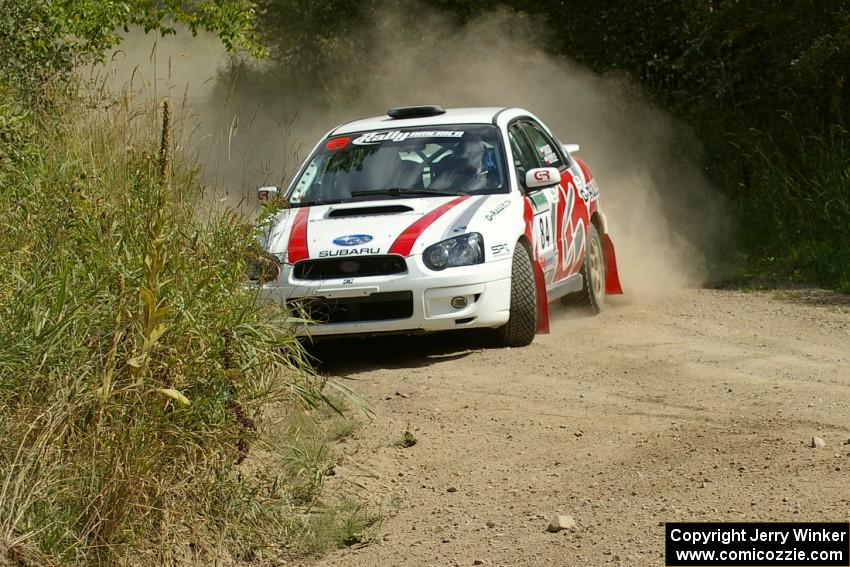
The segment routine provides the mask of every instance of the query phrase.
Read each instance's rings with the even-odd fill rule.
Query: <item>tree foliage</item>
[[[262,53],[254,32],[255,2],[249,0],[0,0],[0,80],[33,89],[51,78],[67,76],[74,66],[102,60],[108,49],[121,42],[120,32],[132,26],[140,26],[147,32],[156,30],[163,34],[174,33],[176,24],[186,26],[193,34],[200,30],[216,32],[226,47],[232,50],[248,50],[256,54]]]
[[[545,2],[539,7],[552,23],[568,8],[576,17],[560,19],[554,52],[569,55],[598,71],[625,70],[638,80],[656,101],[696,129],[707,150],[709,173],[737,206],[739,218],[739,241],[751,266],[850,290],[850,247],[844,234],[850,223],[850,192],[847,185],[850,168],[850,139],[846,127],[850,104],[847,80],[850,73],[850,3],[845,0],[766,0],[758,3],[733,0],[637,0],[628,3],[578,0],[573,2]]]

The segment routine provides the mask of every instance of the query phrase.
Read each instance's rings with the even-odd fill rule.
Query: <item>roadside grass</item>
[[[355,434],[362,422],[346,410],[348,404],[343,397],[332,396],[332,405],[327,405],[312,412],[286,410],[283,414],[268,420],[266,431],[262,433],[263,446],[244,464],[250,472],[256,462],[267,460],[261,470],[274,470],[288,480],[285,490],[289,500],[297,508],[298,532],[293,549],[306,554],[317,554],[331,548],[367,542],[382,519],[381,515],[364,504],[357,497],[358,490],[342,482],[330,488],[326,485],[336,474],[336,468],[343,459],[336,447]]]
[[[354,435],[362,423],[346,411],[348,404],[341,398],[334,396],[331,401],[333,406],[328,405],[313,412],[291,412],[278,427],[278,433],[268,436],[269,439],[279,439],[281,444],[277,448],[276,453],[285,456],[283,466],[290,480],[289,490],[292,501],[306,506],[319,501],[326,478],[334,475],[339,456],[334,447]]]
[[[308,542],[311,546],[307,551],[319,552],[334,547],[338,547],[340,543],[348,547],[367,543],[372,540],[374,534],[382,519],[381,515],[368,509],[364,504],[354,499],[344,499],[332,508],[324,510],[316,516],[311,528],[311,538]]]
[[[348,505],[316,513],[324,475],[334,451],[301,426],[270,443],[263,423],[271,406],[315,423],[329,412],[324,380],[313,374],[300,344],[285,329],[286,312],[259,304],[253,292],[244,286],[244,259],[253,239],[253,228],[207,195],[197,167],[182,155],[169,105],[138,103],[126,94],[121,97],[54,92],[41,110],[16,103],[16,93],[0,88],[0,418],[0,542],[7,548],[4,559],[27,565],[98,564],[228,564],[271,561],[324,546],[341,545],[370,518]]]
[[[361,422],[351,418],[343,418],[332,421],[332,426],[328,434],[329,440],[339,442],[354,436],[361,427]]]

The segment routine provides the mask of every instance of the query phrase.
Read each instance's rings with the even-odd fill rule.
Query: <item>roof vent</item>
[[[434,105],[426,105],[422,106],[416,106],[395,108],[387,111],[387,115],[394,119],[400,119],[426,117],[444,114],[446,111],[442,106]]]

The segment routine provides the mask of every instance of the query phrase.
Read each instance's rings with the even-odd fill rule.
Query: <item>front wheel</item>
[[[583,278],[583,287],[581,291],[567,296],[562,299],[562,303],[569,306],[578,307],[593,315],[598,314],[604,305],[605,297],[605,281],[606,267],[601,239],[595,226],[591,223],[588,232],[588,240],[583,264],[580,272]]]
[[[503,346],[516,347],[528,345],[532,342],[536,333],[537,315],[536,293],[533,269],[529,253],[521,242],[516,242],[512,263],[510,299],[510,313],[508,322],[496,330],[497,341]]]

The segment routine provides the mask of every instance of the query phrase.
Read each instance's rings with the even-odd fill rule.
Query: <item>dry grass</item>
[[[263,440],[265,408],[274,405],[305,416],[326,403],[323,381],[313,375],[299,343],[285,330],[287,314],[258,304],[243,278],[245,256],[255,231],[233,212],[211,206],[197,169],[174,149],[170,104],[136,104],[128,95],[118,99],[56,95],[48,111],[32,113],[5,101],[0,104],[0,333],[0,461],[0,541],[14,553],[0,553],[0,563],[11,558],[31,564],[195,564],[273,561],[319,544],[307,543],[313,521],[305,521],[318,497],[322,480],[316,477],[330,454],[326,444],[307,443],[292,431],[286,443]],[[271,456],[246,474],[244,458],[259,449]],[[301,465],[278,468],[280,461]],[[341,544],[332,538],[321,545]]]

